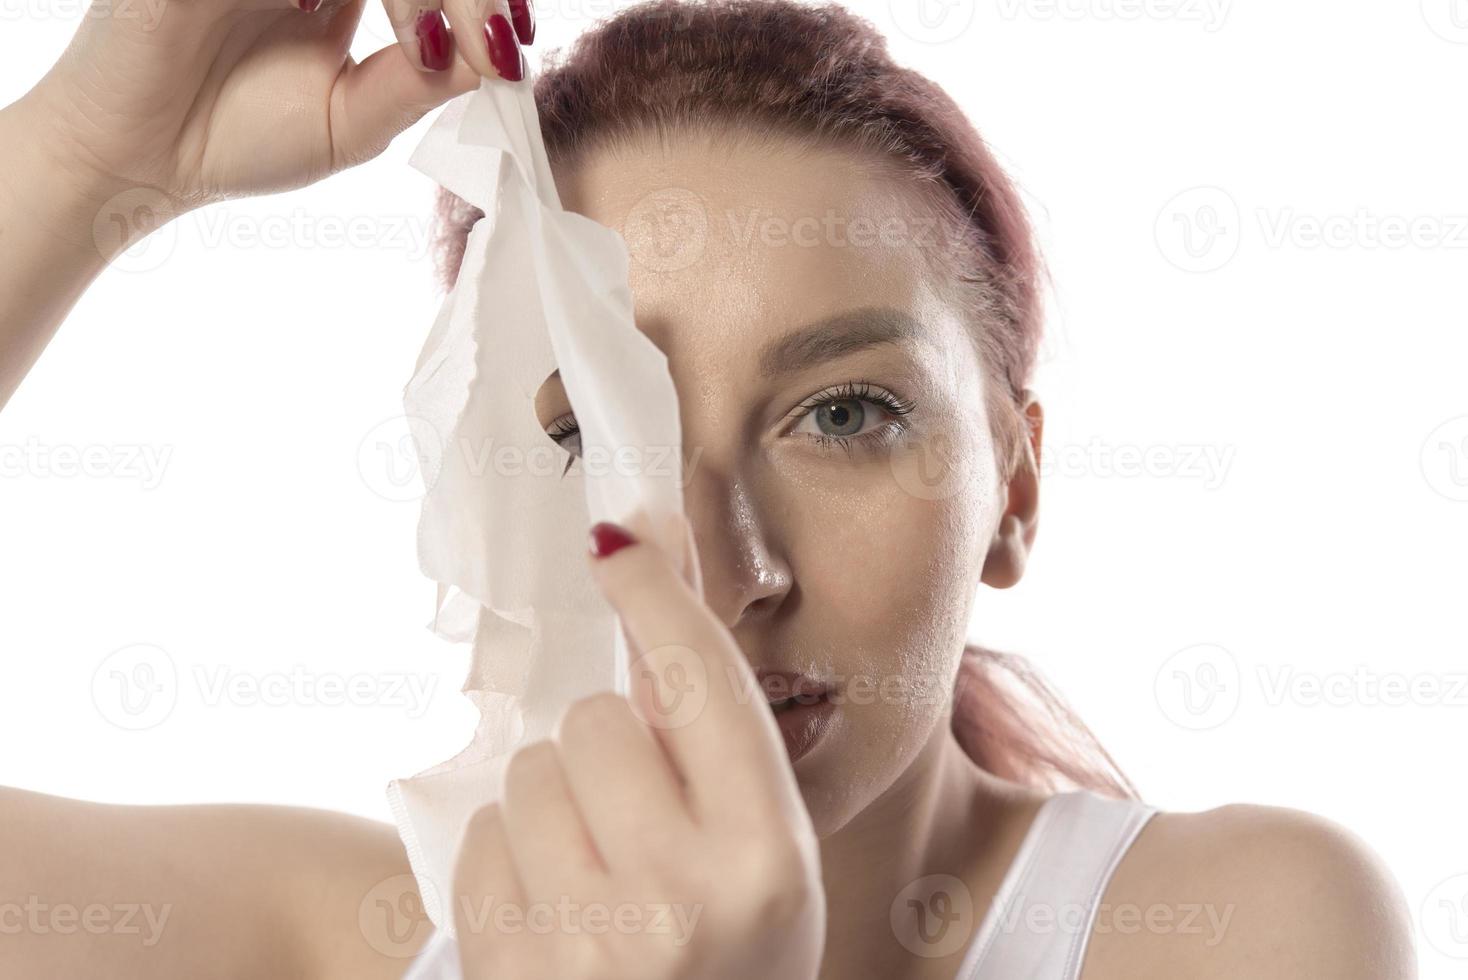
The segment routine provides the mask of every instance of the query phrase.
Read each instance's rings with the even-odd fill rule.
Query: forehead
[[[694,347],[718,357],[734,355],[755,341],[851,308],[891,307],[943,330],[942,288],[924,258],[924,250],[938,247],[936,212],[890,164],[838,148],[807,144],[787,137],[734,130],[712,135],[690,133],[643,139],[595,152],[556,176],[564,206],[620,232],[628,243],[631,283],[639,327],[668,354]]]

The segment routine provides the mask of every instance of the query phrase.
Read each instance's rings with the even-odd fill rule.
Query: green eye
[[[889,442],[909,426],[901,417],[913,411],[915,405],[887,391],[864,382],[853,382],[816,395],[800,407],[800,422],[791,434],[806,434],[823,448],[836,446],[850,450],[854,445],[864,442],[874,446]]]
[[[820,406],[811,416],[821,434],[834,437],[849,437],[857,435],[861,430],[867,414],[862,399],[843,399],[838,401],[832,401]]]

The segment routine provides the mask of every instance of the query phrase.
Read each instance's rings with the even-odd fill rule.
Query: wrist
[[[179,216],[185,209],[174,195],[157,186],[136,182],[108,171],[89,158],[80,142],[61,125],[58,114],[49,107],[40,85],[17,102],[0,110],[0,144],[13,148],[9,165],[0,176],[0,190],[9,195],[11,207],[26,212],[58,242],[103,265],[163,224]]]

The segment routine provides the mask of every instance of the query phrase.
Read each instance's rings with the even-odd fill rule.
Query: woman
[[[1010,661],[963,643],[975,587],[1014,585],[1036,534],[1042,410],[1026,386],[1039,340],[1038,264],[1017,196],[971,127],[937,87],[892,64],[872,27],[836,8],[773,0],[668,1],[631,7],[594,30],[536,84],[542,124],[564,205],[628,236],[638,325],[669,356],[687,441],[700,451],[685,497],[697,540],[706,601],[683,589],[663,555],[620,528],[596,528],[592,568],[641,650],[694,649],[709,669],[708,707],[686,726],[648,725],[657,692],[577,703],[553,740],[525,748],[510,762],[504,804],[481,811],[464,839],[454,892],[465,977],[1147,977],[1413,977],[1408,921],[1392,879],[1359,840],[1306,813],[1250,806],[1154,815],[1066,713],[1003,683]],[[0,118],[8,263],[0,267],[1,397],[8,397],[78,295],[106,263],[95,241],[120,249],[159,220],[223,197],[295,187],[370,158],[423,112],[489,77],[518,78],[534,19],[522,4],[481,21],[467,2],[426,9],[393,9],[406,55],[384,50],[356,67],[344,55],[361,7],[352,2],[299,11],[231,0],[172,2],[152,30],[119,18],[88,20],[56,69]],[[264,807],[113,807],[6,792],[2,892],[57,904],[166,908],[150,945],[121,930],[10,929],[0,960],[14,975],[399,977],[423,935],[388,950],[364,925],[363,908],[412,899],[407,863],[392,827],[320,812]],[[676,907],[686,929],[528,931],[474,919],[488,899],[522,908],[559,899]],[[576,456],[575,418],[554,376],[536,398],[548,436]],[[95,218],[144,186],[152,209],[113,238],[94,234]],[[453,280],[473,213],[446,197],[445,281]],[[745,700],[719,678],[762,681],[766,699]]]

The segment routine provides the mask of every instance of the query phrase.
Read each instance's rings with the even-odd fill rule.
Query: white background
[[[926,0],[851,0],[885,32],[898,56],[953,91],[1024,187],[1057,283],[1039,388],[1049,410],[1041,530],[1029,575],[1017,589],[980,595],[972,638],[1037,660],[1155,804],[1188,811],[1240,800],[1304,808],[1343,822],[1369,841],[1394,870],[1418,919],[1423,977],[1460,976],[1468,960],[1468,866],[1462,773],[1468,714],[1464,629],[1468,578],[1468,339],[1462,301],[1468,274],[1468,133],[1461,120],[1468,61],[1468,4],[1460,0]],[[433,591],[415,568],[413,492],[381,454],[400,445],[399,394],[437,306],[426,248],[431,182],[405,165],[423,122],[375,162],[300,192],[212,207],[160,232],[96,282],[0,419],[1,784],[115,802],[257,801],[336,808],[387,820],[383,785],[447,757],[468,739],[473,714],[456,692],[466,658],[426,632]],[[0,101],[19,97],[50,65],[83,15],[79,0],[0,0]],[[622,3],[541,0],[537,51],[558,45]],[[137,715],[117,701],[116,679],[150,669],[178,684]],[[372,686],[345,706],[301,685],[326,679]],[[381,9],[371,8],[357,47],[359,57],[391,39]],[[64,453],[84,451],[101,473],[71,476]],[[378,685],[430,684],[431,698]],[[249,685],[292,684],[254,696]]]

